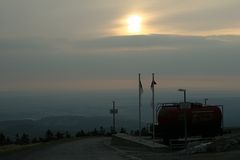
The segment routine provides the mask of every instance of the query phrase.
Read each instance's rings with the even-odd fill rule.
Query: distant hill
[[[18,133],[20,134],[25,133],[29,134],[31,136],[43,136],[47,129],[51,129],[53,131],[59,131],[63,132],[68,131],[74,134],[82,129],[86,131],[90,131],[94,129],[95,128],[99,129],[102,125],[106,130],[110,130],[110,126],[112,125],[112,117],[93,117],[73,116],[54,116],[50,117],[46,117],[38,120],[32,120],[28,119],[22,120],[16,120],[0,121],[0,132],[2,132],[7,135],[13,138]],[[119,130],[122,126],[128,130],[137,129],[138,125],[138,122],[134,120],[125,119],[124,117],[119,117],[116,121],[116,125]]]

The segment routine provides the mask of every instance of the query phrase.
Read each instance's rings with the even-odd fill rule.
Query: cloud
[[[238,45],[240,42],[239,36],[195,36],[173,35],[160,35],[154,34],[156,35],[147,35],[127,36],[123,36],[107,37],[95,39],[84,41],[75,41],[73,44],[74,47],[81,49],[87,49],[92,50],[95,52],[100,52],[101,50],[113,52],[123,51],[122,53],[126,52],[127,53],[131,53],[131,51],[138,51],[141,53],[149,51],[150,52],[165,51],[168,53],[177,53],[177,51],[180,55],[183,51],[196,49],[205,50],[205,48],[210,51],[214,49],[219,48],[219,54],[221,53],[221,49],[228,49],[230,48],[235,49],[239,49]],[[192,53],[196,53],[193,50]],[[192,51],[187,51],[190,52]]]
[[[0,49],[3,50],[13,50],[18,49],[16,50],[27,49],[37,49],[50,48],[51,44],[45,40],[37,38],[20,39],[11,38],[7,39],[2,39],[4,38],[0,39]]]
[[[152,8],[155,18],[152,18],[152,21],[148,23],[150,26],[154,26],[154,28],[158,28],[157,33],[165,33],[169,34],[173,33],[177,34],[200,35],[210,35],[215,34],[219,35],[230,34],[239,34],[240,32],[239,27],[240,29],[240,24],[237,20],[239,18],[239,11],[238,7],[240,4],[240,2],[236,0],[224,1],[211,0],[209,1],[185,1],[171,1],[167,4],[160,5],[163,3],[161,1],[155,2],[157,4],[149,6],[149,10]]]
[[[123,1],[105,0],[97,2],[92,0],[72,0],[68,1],[60,0],[48,0],[37,1],[25,0],[21,1],[15,0],[10,1],[0,1],[0,17],[1,25],[0,32],[1,38],[17,37],[24,38],[31,37],[56,38],[80,39],[94,38],[104,36],[109,36],[113,35],[112,31],[123,27],[125,26],[119,26],[118,22],[125,16],[135,12],[145,15],[149,18],[146,23],[146,27],[152,29],[153,34],[166,33],[164,34],[174,33],[181,34],[179,33],[189,34],[198,34],[198,35],[210,33],[222,34],[223,30],[233,34],[238,34],[240,33],[239,29],[240,27],[237,19],[239,19],[239,0],[217,1],[218,0],[203,1],[192,1],[188,0],[184,1],[173,0],[169,1],[157,0],[149,0],[151,1],[140,0],[137,2],[130,0]]]
[[[239,75],[240,43],[240,36],[189,36],[167,35],[147,35],[143,36],[131,36],[107,37],[83,41],[55,40],[49,40],[38,38],[35,42],[33,38],[29,40],[24,39],[20,40],[12,39],[1,39],[0,56],[0,67],[1,85],[6,87],[15,86],[14,83],[19,84],[38,84],[42,81],[45,84],[55,82],[60,84],[80,81],[103,80],[118,80],[120,79],[125,80],[134,79],[135,75],[140,72],[145,73],[150,73],[154,72],[158,75],[165,76],[201,76],[205,77],[224,76],[234,76]]]
[[[189,31],[196,31],[200,32],[207,31],[217,30],[221,29],[238,28],[240,27],[240,23],[235,19],[239,19],[239,10],[237,6],[239,6],[240,4],[238,1],[237,3],[220,7],[203,8],[199,8],[201,9],[195,11],[187,10],[184,12],[177,13],[176,15],[170,15],[163,18],[162,20],[158,21],[158,24],[163,24],[171,26],[180,30]]]
[[[73,39],[81,37],[83,39],[88,38],[94,36],[94,37],[102,35],[106,33],[112,23],[113,20],[119,17],[123,14],[123,9],[127,9],[128,4],[110,0],[106,0],[99,2],[86,0],[71,0],[66,2],[65,0],[49,0],[34,1],[28,0],[20,1],[15,0],[11,1],[0,1],[0,16],[1,26],[0,33],[1,37],[22,37],[20,38],[29,37],[34,37],[32,36],[47,38],[69,38]]]

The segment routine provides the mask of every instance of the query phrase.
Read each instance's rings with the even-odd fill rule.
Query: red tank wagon
[[[187,129],[187,133],[188,137],[193,136],[211,137],[216,136],[222,134],[223,117],[222,110],[221,106],[215,105],[204,105],[200,103],[164,103],[159,106],[158,117],[157,123],[155,126],[156,136],[161,137],[166,141],[176,138],[184,137],[185,117],[186,115]]]

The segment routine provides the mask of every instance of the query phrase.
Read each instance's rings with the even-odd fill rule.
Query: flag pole
[[[139,80],[139,138],[141,138],[141,100],[142,88],[141,79],[141,75],[139,72],[138,76]]]
[[[155,110],[154,97],[155,99],[154,90],[154,86],[156,83],[154,79],[154,73],[152,73],[152,82],[151,86],[152,92],[152,119],[153,117],[152,122],[152,128],[153,126],[152,131],[152,136],[154,142],[155,136]]]

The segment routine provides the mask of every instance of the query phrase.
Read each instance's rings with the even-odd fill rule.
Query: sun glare
[[[141,26],[142,18],[140,16],[136,15],[131,15],[133,16],[129,16],[128,19],[128,32],[131,34],[137,34],[141,32]]]

